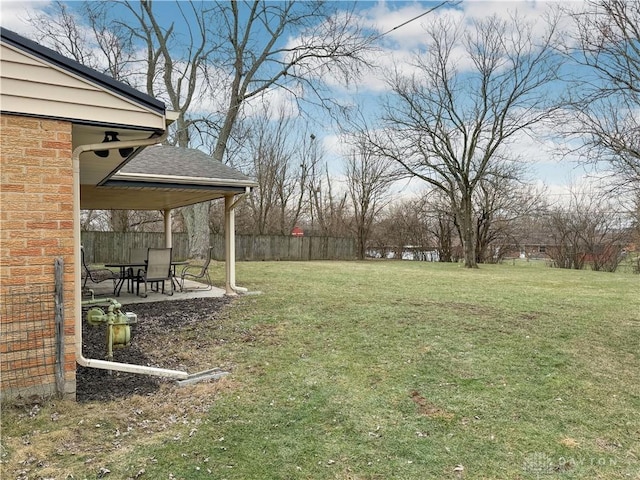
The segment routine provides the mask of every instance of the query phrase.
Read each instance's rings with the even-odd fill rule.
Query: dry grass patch
[[[11,421],[13,427],[3,433],[3,453],[2,466],[3,478],[29,479],[34,478],[86,478],[80,475],[95,474],[113,464],[126,464],[129,454],[145,445],[158,444],[167,441],[176,441],[194,434],[220,394],[236,388],[234,381],[228,377],[219,381],[202,383],[181,388],[171,384],[163,384],[157,394],[146,396],[134,395],[128,398],[107,402],[80,403],[71,401],[55,401],[49,403],[17,406],[3,411],[4,422]]]
[[[2,478],[30,479],[35,478],[84,478],[88,474],[106,476],[109,465],[127,463],[127,454],[142,447],[169,441],[176,441],[194,434],[219,395],[238,388],[231,376],[179,388],[173,381],[154,377],[78,367],[78,401],[20,401],[3,405],[3,426],[1,460]],[[220,353],[220,346],[226,343],[225,337],[231,340],[246,333],[229,324],[227,309],[232,307],[229,298],[192,301],[148,303],[126,307],[138,314],[138,323],[133,331],[131,347],[115,350],[115,360],[120,362],[185,369],[191,373],[216,366],[232,369],[232,365]],[[99,359],[104,353],[104,328],[84,325],[83,336],[85,355]]]

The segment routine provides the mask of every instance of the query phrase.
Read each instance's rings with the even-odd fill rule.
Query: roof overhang
[[[86,210],[166,210],[219,199],[229,195],[244,194],[251,187],[229,186],[220,186],[216,187],[195,185],[142,182],[121,182],[113,181],[101,186],[81,185],[81,209]]]
[[[80,184],[85,185],[98,185],[108,179],[116,172],[123,168],[130,159],[142,149],[138,148],[134,147],[123,155],[118,148],[104,151],[109,153],[103,158],[91,150],[80,154]],[[103,142],[106,132],[117,132],[119,141],[144,141],[161,135],[162,131],[136,128],[124,125],[100,125],[74,124],[72,132],[73,144],[74,149],[80,145],[98,144]]]
[[[143,147],[166,133],[168,127],[177,117],[177,113],[167,111],[164,103],[106,75],[96,71],[4,28],[0,28],[1,40],[0,99],[2,112],[42,119],[61,120],[72,124],[72,149],[79,152],[80,209],[120,209],[159,210],[170,209],[243,193],[257,186],[256,182],[197,150],[187,149]]]
[[[122,210],[167,210],[245,193],[258,186],[257,182],[234,169],[222,164],[199,150],[157,145],[145,148],[118,171],[98,184],[81,184],[81,209]]]

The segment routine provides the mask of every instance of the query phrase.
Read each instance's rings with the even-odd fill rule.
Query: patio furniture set
[[[130,250],[129,262],[107,263],[104,268],[91,266],[86,262],[84,247],[81,247],[82,259],[82,273],[83,281],[82,290],[85,291],[88,280],[97,283],[109,280],[113,281],[114,296],[119,296],[123,285],[127,283],[127,292],[143,297],[147,297],[149,290],[165,294],[165,282],[169,282],[170,288],[167,295],[172,295],[177,290],[185,293],[185,278],[199,282],[206,282],[201,290],[209,290],[213,287],[208,270],[211,261],[212,249],[209,249],[206,261],[201,265],[191,263],[187,261],[177,261],[172,259],[172,248],[135,248]],[[140,285],[144,283],[144,292],[140,293]],[[177,267],[182,267],[178,274]]]

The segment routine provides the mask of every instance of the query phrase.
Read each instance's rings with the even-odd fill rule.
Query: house
[[[75,363],[98,368],[112,368],[103,361],[83,358],[81,343],[80,209],[151,209],[169,211],[174,208],[215,199],[225,201],[226,261],[226,292],[231,295],[242,289],[235,284],[234,209],[239,199],[257,185],[253,180],[214,162],[205,163],[201,153],[164,147],[151,147],[166,139],[169,125],[177,118],[162,102],[8,30],[0,29],[0,170],[0,291],[2,307],[0,314],[0,368],[2,372],[0,398],[52,393],[75,397]],[[171,246],[171,215],[165,215],[165,238],[167,246]]]

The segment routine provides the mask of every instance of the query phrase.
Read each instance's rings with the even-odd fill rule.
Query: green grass
[[[238,345],[230,352],[238,366],[234,374],[243,387],[218,402],[204,428],[189,444],[192,451],[207,452],[209,468],[230,478],[449,478],[459,464],[468,478],[519,478],[544,473],[560,473],[569,478],[621,478],[640,474],[640,356],[640,277],[542,269],[527,264],[488,266],[470,272],[455,265],[396,262],[336,263],[240,263],[237,274],[251,288],[265,292],[261,297],[246,297],[234,317],[258,334],[254,345]],[[158,473],[172,467],[182,476],[194,474],[191,466],[177,458],[158,466]],[[151,452],[155,457],[165,456],[166,447]]]
[[[549,269],[526,261],[467,270],[453,264],[372,261],[368,262],[288,262],[238,263],[237,282],[263,294],[241,296],[218,329],[211,328],[211,339],[226,335],[217,360],[234,366],[228,389],[222,389],[206,415],[184,424],[177,423],[165,436],[128,445],[109,465],[112,478],[132,478],[143,468],[144,478],[289,479],[533,479],[556,478],[587,479],[640,479],[640,275]]]

